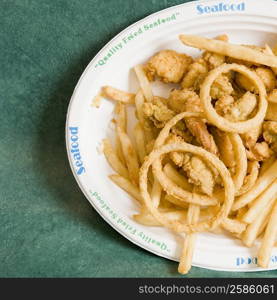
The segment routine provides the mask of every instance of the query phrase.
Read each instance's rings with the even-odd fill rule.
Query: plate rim
[[[71,171],[80,189],[83,194],[87,199],[92,206],[101,217],[107,223],[122,236],[128,240],[135,245],[143,249],[160,257],[168,259],[172,261],[179,261],[173,257],[162,252],[159,252],[138,240],[133,239],[123,230],[116,226],[109,218],[105,216],[101,209],[94,203],[87,190],[82,184],[81,179],[77,175],[74,169],[73,165],[73,161],[70,155],[69,133],[68,128],[70,117],[71,109],[78,89],[83,79],[87,74],[91,67],[105,49],[109,48],[114,41],[123,34],[139,24],[162,13],[176,8],[192,6],[196,3],[203,3],[216,2],[216,0],[196,0],[167,7],[144,17],[133,23],[128,26],[119,32],[111,39],[95,54],[86,67],[83,71],[76,84],[72,93],[68,106],[66,115],[65,130],[65,140],[67,156],[69,163]],[[266,269],[258,267],[254,267],[250,269],[243,269],[219,268],[207,266],[200,265],[196,263],[193,263],[192,266],[214,271],[225,272],[241,273],[262,272],[277,270],[277,265]],[[270,3],[275,2],[277,5],[277,2],[273,0],[263,0]]]

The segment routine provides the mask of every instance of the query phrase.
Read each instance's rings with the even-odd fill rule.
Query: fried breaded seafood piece
[[[266,142],[260,142],[262,143],[257,143],[252,147],[248,150],[246,150],[247,156],[247,158],[251,161],[263,161],[270,157],[272,154],[272,152]]]
[[[225,96],[230,95],[231,95],[233,91],[233,87],[229,79],[226,75],[220,75],[214,82],[211,88],[210,94],[213,99],[218,99]]]
[[[174,89],[176,90],[171,91],[168,101],[168,105],[170,109],[174,110],[176,113],[180,113],[186,111],[187,107],[187,103],[189,99],[191,103],[195,103],[197,109],[198,108],[200,113],[204,111],[201,108],[201,103],[199,108],[199,106],[200,100],[198,95],[193,89],[185,88],[181,90]],[[196,109],[194,108],[193,112]]]
[[[189,55],[179,53],[173,50],[162,50],[153,56],[146,64],[145,69],[146,75],[150,81],[154,80],[155,76],[158,76],[163,82],[168,83],[179,83],[182,79],[185,73],[187,72],[188,68],[193,61],[193,60]]]
[[[207,51],[203,53],[203,58],[207,63],[209,71],[225,63],[225,56]]]
[[[216,102],[215,107],[216,111],[227,119],[234,122],[238,121],[242,121],[246,120],[253,111],[255,108],[257,103],[257,99],[255,95],[250,92],[246,92],[242,97],[235,101],[234,97],[233,97],[229,95],[222,97]]]
[[[202,58],[200,58],[190,65],[189,70],[185,75],[183,79],[181,84],[182,88],[192,88],[196,90],[199,90],[201,84],[209,71],[208,63]]]
[[[181,90],[175,90],[171,92],[168,102],[170,107],[174,109],[178,113],[186,111],[189,112],[203,112],[201,102],[199,96],[195,92],[190,89],[185,89]],[[218,155],[218,150],[212,135],[210,134],[204,121],[200,119],[196,118],[188,118],[185,122],[187,128],[196,139],[199,144],[203,146],[203,148],[212,153]]]
[[[267,121],[269,122],[264,122],[263,128],[264,132],[263,131],[263,136],[265,140],[270,146],[270,147],[273,151],[277,153],[277,122],[271,121]]]
[[[274,89],[269,93],[268,97],[268,101],[270,101],[276,103],[277,103],[277,89]]]
[[[182,168],[186,173],[187,174],[189,183],[191,183],[199,187],[202,192],[210,196],[213,194],[213,190],[215,185],[215,182],[214,177],[212,172],[204,162],[200,158],[196,156],[192,156],[188,154],[185,154]]]
[[[257,143],[258,139],[262,132],[262,124],[255,128],[254,128],[248,132],[244,133],[246,134],[241,134],[241,137],[245,146],[245,147],[249,148],[248,149],[252,147]]]
[[[275,75],[271,69],[263,67],[259,67],[254,70],[263,82],[266,88],[267,92],[271,92],[276,86],[276,80]],[[257,93],[257,89],[253,83],[252,81],[251,81],[243,75],[239,73],[239,74],[236,75],[236,81],[238,85],[248,91]]]
[[[143,112],[146,118],[149,118],[154,124],[157,128],[162,128],[175,114],[172,110],[167,107],[166,103],[166,99],[159,97],[155,96],[153,99],[153,102],[145,102],[143,105]]]
[[[202,56],[205,61],[207,62],[209,70],[211,70],[225,63],[225,56],[223,55],[207,51],[205,51]],[[215,38],[217,40],[228,42],[229,39],[228,36],[225,34],[221,35],[220,35]]]

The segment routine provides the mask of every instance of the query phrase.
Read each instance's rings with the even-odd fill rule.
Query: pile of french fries
[[[267,268],[269,264],[273,248],[276,244],[277,230],[277,163],[276,156],[272,155],[266,162],[261,163],[261,167],[256,175],[246,183],[245,179],[249,162],[246,156],[246,151],[240,135],[258,126],[266,119],[277,121],[277,99],[269,99],[264,84],[260,78],[245,65],[238,63],[231,63],[222,65],[209,72],[201,86],[199,93],[204,112],[200,113],[192,112],[182,112],[174,116],[162,129],[158,130],[147,119],[143,111],[143,103],[152,103],[154,95],[150,83],[141,64],[134,67],[140,87],[136,94],[125,92],[109,86],[103,87],[101,95],[115,101],[115,131],[116,135],[114,146],[107,138],[103,142],[103,152],[109,164],[116,173],[109,176],[112,181],[140,203],[140,212],[132,217],[138,222],[146,226],[164,226],[183,236],[182,250],[178,271],[183,274],[187,273],[191,267],[197,232],[227,233],[233,238],[240,239],[245,246],[252,247],[255,242],[259,243],[259,249],[257,254],[259,266]],[[258,102],[255,115],[248,120],[239,122],[235,122],[225,119],[216,112],[212,103],[210,93],[211,86],[219,75],[231,71],[241,73],[254,83],[258,91]],[[209,124],[223,131],[230,139],[236,160],[235,171],[233,175],[218,156],[209,152],[199,145],[195,145],[185,142],[166,143],[167,139],[173,127],[179,122],[193,117],[203,119]],[[240,45],[234,45],[226,41],[211,39],[190,35],[181,35],[180,40],[186,45],[242,61],[254,63],[271,68],[277,76],[277,57],[272,49],[266,45],[267,51],[263,53],[253,48]],[[222,185],[210,196],[203,194],[198,190],[169,158],[170,152],[178,152],[189,153],[201,158],[207,164],[217,171],[222,181]],[[135,112],[137,120],[133,133],[135,143],[133,143],[127,130],[128,117],[126,108],[127,104],[135,106]]]

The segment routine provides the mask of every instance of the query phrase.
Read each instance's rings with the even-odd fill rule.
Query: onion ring
[[[217,205],[217,198],[212,198],[208,196],[197,193],[192,193],[181,188],[176,184],[163,172],[162,168],[162,164],[160,158],[153,163],[153,172],[156,177],[159,181],[164,190],[169,194],[180,200],[185,202],[190,203],[201,205]],[[167,122],[157,138],[154,145],[154,149],[163,145],[165,142],[170,132],[171,128],[177,124],[181,120],[185,118],[200,117],[204,118],[204,115],[200,113],[184,112],[177,115]]]
[[[247,174],[247,169],[248,165],[246,151],[241,138],[238,134],[233,133],[229,133],[229,137],[232,145],[233,146],[233,150],[235,157],[236,161],[236,165],[235,167],[236,171],[233,177],[232,177],[234,184],[235,187],[236,195],[238,195],[241,188],[243,186],[244,180]]]
[[[223,163],[213,154],[201,148],[185,143],[178,143],[176,144],[167,144],[159,148],[153,150],[144,162],[140,170],[140,190],[144,203],[153,216],[164,226],[177,232],[181,232],[190,233],[211,230],[218,226],[228,215],[231,209],[234,200],[235,190],[233,182],[229,172]],[[217,169],[222,179],[225,189],[225,200],[221,208],[217,214],[209,220],[200,222],[195,224],[184,224],[177,221],[170,221],[161,214],[153,204],[147,188],[148,184],[148,171],[151,165],[162,156],[173,151],[189,152],[199,156],[210,163],[214,167]]]
[[[263,83],[256,73],[250,70],[246,67],[241,65],[235,64],[224,64],[212,70],[205,79],[202,85],[200,92],[200,97],[205,113],[207,120],[212,124],[216,126],[223,131],[239,133],[245,133],[251,129],[255,128],[261,123],[262,123],[266,115],[267,107],[267,102],[266,97],[267,95],[265,87]],[[249,120],[238,122],[232,122],[224,118],[217,113],[213,106],[211,102],[210,90],[213,83],[220,74],[228,72],[232,70],[238,72],[244,75],[250,79],[255,85],[259,91],[259,95],[258,110],[255,116]]]

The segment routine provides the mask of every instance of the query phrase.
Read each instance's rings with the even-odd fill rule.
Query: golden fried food
[[[134,66],[140,87],[136,94],[124,92],[111,87],[105,87],[102,93],[108,98],[118,101],[116,109],[116,150],[108,139],[103,140],[105,158],[117,174],[110,175],[110,179],[140,203],[139,211],[132,218],[144,226],[163,226],[182,236],[183,242],[178,272],[185,275],[191,268],[197,233],[206,231],[221,234],[228,232],[229,236],[240,240],[249,248],[263,235],[258,251],[258,264],[263,267],[267,267],[276,238],[277,184],[277,85],[276,81],[277,67],[277,58],[269,46],[243,45],[230,44],[225,34],[212,39],[181,34],[180,39],[184,44],[204,50],[201,56],[194,58],[172,50],[163,50],[155,54],[143,65]],[[151,82],[155,80],[176,84],[167,97],[156,96],[153,92]],[[128,132],[127,104],[134,104],[137,121],[132,132]]]

